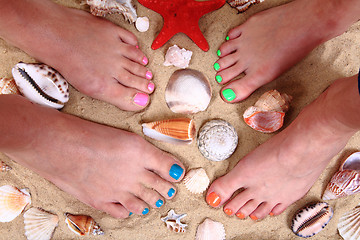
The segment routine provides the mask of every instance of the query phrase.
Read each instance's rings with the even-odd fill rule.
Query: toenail
[[[181,176],[182,175],[184,170],[177,164],[173,164],[169,172],[169,175],[176,180],[178,180]]]
[[[142,106],[146,106],[147,102],[148,104],[148,100],[149,96],[147,94],[141,93],[137,93],[134,98],[133,101],[136,105]]]
[[[224,212],[228,215],[230,216],[234,213],[233,212],[231,209],[227,208],[223,210],[225,211]]]
[[[255,221],[259,219],[254,215],[250,215],[250,218]]]
[[[142,61],[144,65],[148,64],[148,60],[146,56],[144,56]]]
[[[218,207],[221,201],[221,198],[214,192],[213,192],[209,194],[206,199],[208,204],[213,207]]]
[[[150,82],[148,85],[148,90],[151,92],[153,92],[155,87],[154,83]]]
[[[130,216],[134,213],[130,212],[129,215]]]
[[[269,213],[270,216],[274,216],[275,214],[272,212]]]
[[[160,199],[156,202],[156,205],[157,207],[161,207],[163,205],[164,201]]]
[[[216,77],[215,77],[217,82],[220,83],[222,82],[222,77],[220,75],[216,75]]]
[[[220,68],[220,67],[219,63],[215,63],[214,66],[214,68],[217,72]]]
[[[146,79],[150,80],[153,76],[151,71],[147,71],[145,76],[146,78]]]
[[[139,47],[140,46],[136,45],[136,48],[139,49]]]
[[[219,58],[221,55],[221,51],[219,50],[217,50],[217,54]]]
[[[229,36],[226,36],[225,40],[226,39],[227,42],[229,40]]]
[[[230,102],[231,101],[235,99],[236,97],[236,96],[235,92],[231,89],[224,89],[222,92],[223,97],[228,101]]]
[[[240,213],[236,213],[236,216],[241,219],[244,219],[245,217],[245,215],[244,214],[239,212]]]
[[[144,215],[146,215],[149,211],[149,209],[147,208],[145,208],[142,213]]]
[[[169,197],[171,197],[175,194],[175,190],[176,189],[172,188],[170,189],[169,189],[168,193],[167,193]]]

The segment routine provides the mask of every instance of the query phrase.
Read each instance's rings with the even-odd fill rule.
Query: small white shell
[[[1,78],[0,79],[0,94],[16,94],[20,95],[20,91],[18,89],[14,80],[15,79]]]
[[[190,114],[195,113],[206,110],[210,102],[212,94],[210,85],[209,81],[204,74],[196,70],[190,69],[182,69],[174,72],[170,78],[167,86],[165,92],[165,99],[167,104],[171,111],[177,113]]]
[[[29,192],[25,189],[20,190],[17,188],[9,185],[5,185],[1,187],[0,188],[0,222],[9,222],[16,218],[17,216],[21,214],[25,207],[31,203],[31,198]]]
[[[103,17],[108,14],[119,13],[123,15],[125,19],[131,23],[133,23],[136,21],[137,17],[136,9],[134,7],[132,3],[132,0],[86,0],[86,3],[90,6],[90,10],[93,15],[97,16],[101,16]]]
[[[33,207],[24,213],[25,234],[28,240],[49,240],[51,239],[55,229],[58,225],[59,220],[57,215],[50,213],[38,208]]]
[[[50,107],[59,109],[63,107],[65,103],[69,100],[69,93],[68,84],[64,78],[54,69],[44,64],[36,64],[18,63],[12,70],[13,77],[21,93],[27,98],[31,101],[42,105]]]
[[[187,50],[184,48],[180,49],[177,45],[173,45],[175,46],[169,47],[165,56],[165,60],[163,64],[165,66],[169,66],[173,65],[180,68],[187,68],[189,65],[192,55],[192,51],[188,50]]]
[[[214,221],[208,218],[206,218],[203,222],[203,223],[198,226],[196,234],[196,240],[225,240],[226,235],[224,227],[222,223]]]
[[[227,122],[223,120],[213,120],[208,122],[202,126],[199,132],[197,143],[198,143],[198,147],[203,156],[208,159],[214,161],[222,161],[228,158],[232,155],[236,148],[238,143],[238,136],[234,127]]]
[[[165,222],[167,228],[171,229],[173,231],[178,233],[181,232],[186,232],[186,230],[187,224],[182,223],[181,220],[182,218],[187,216],[187,214],[176,214],[174,210],[172,209],[171,209],[166,217],[161,218],[162,221]]]
[[[359,240],[360,238],[360,205],[350,211],[343,214],[338,223],[338,230],[341,236],[344,240]]]
[[[149,28],[149,19],[146,17],[138,17],[135,23],[135,25],[136,29],[140,32],[146,32]]]
[[[6,164],[2,161],[0,161],[0,172],[6,172],[11,170],[12,168]]]
[[[195,194],[199,194],[205,191],[209,185],[210,184],[210,180],[206,173],[206,172],[203,168],[200,168],[196,169],[192,169],[188,172],[184,178],[184,183],[186,187],[190,192]]]

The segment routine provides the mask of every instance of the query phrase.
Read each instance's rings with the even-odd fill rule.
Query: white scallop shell
[[[214,221],[208,218],[206,218],[203,222],[203,223],[198,226],[195,240],[225,240],[226,235],[224,227],[222,223]]]
[[[173,231],[178,233],[181,232],[186,232],[186,230],[187,224],[182,223],[181,220],[182,218],[187,216],[187,214],[176,214],[174,210],[172,209],[171,209],[166,217],[161,218],[161,220],[165,223],[167,228],[172,230]]]
[[[2,78],[0,78],[0,94],[20,94],[20,92],[17,87],[15,82],[14,79]]]
[[[199,132],[197,143],[198,143],[198,147],[203,156],[208,159],[214,161],[222,161],[228,158],[232,155],[236,148],[238,143],[238,136],[233,126],[227,122],[223,120],[213,120],[208,122],[202,126]]]
[[[5,185],[1,187],[0,188],[0,222],[9,222],[16,218],[17,216],[21,214],[21,213],[27,205],[31,203],[31,198],[29,192],[25,189],[20,190],[17,188],[9,185]]]
[[[212,94],[211,91],[211,87],[209,81],[204,74],[196,70],[190,69],[182,69],[174,72],[170,78],[165,92],[165,99],[167,104],[171,111],[178,113],[188,114],[195,113],[206,110],[210,102]]]
[[[165,66],[169,66],[173,65],[180,68],[187,68],[189,65],[192,55],[192,51],[188,50],[187,50],[184,48],[180,49],[177,45],[173,45],[175,46],[169,47],[165,56],[165,60],[163,64]]]
[[[205,191],[209,185],[210,184],[210,180],[206,173],[206,172],[203,168],[200,168],[196,169],[192,169],[188,172],[184,178],[184,182],[185,186],[190,192],[195,194],[199,194]]]
[[[13,77],[21,93],[27,98],[31,101],[42,105],[58,109],[62,108],[69,99],[69,93],[68,84],[64,78],[54,69],[44,64],[39,64],[17,63],[12,70]]]
[[[135,25],[136,29],[140,32],[146,32],[149,28],[149,21],[148,17],[138,17],[135,23]]]
[[[25,234],[28,240],[49,240],[51,239],[55,229],[58,225],[59,219],[57,215],[50,213],[38,208],[33,207],[24,213]]]
[[[343,214],[338,223],[338,230],[340,234],[344,240],[359,240],[360,238],[360,205],[350,211]]]
[[[132,0],[86,0],[86,3],[90,6],[90,10],[93,15],[97,16],[101,16],[103,17],[108,14],[118,13],[123,15],[125,19],[131,23],[133,23],[136,21],[137,17],[136,9],[133,5]]]

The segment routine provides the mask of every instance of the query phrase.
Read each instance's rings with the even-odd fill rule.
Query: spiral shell
[[[136,9],[134,7],[131,0],[86,0],[86,2],[90,7],[90,11],[93,15],[97,16],[101,16],[103,17],[108,14],[118,13],[123,15],[126,21],[130,21],[128,22],[133,23],[136,21],[137,17]]]
[[[74,215],[69,213],[65,213],[65,218],[66,216],[65,222],[70,230],[76,234],[81,236],[86,235],[91,235],[89,234],[96,235],[103,235],[104,233],[101,229],[99,225],[96,223],[92,217],[85,215]]]
[[[231,7],[236,8],[239,12],[240,13],[246,11],[251,5],[263,2],[265,0],[227,0]]]
[[[338,224],[338,229],[339,233],[344,240],[359,240],[360,238],[360,205],[353,209],[348,212],[347,212],[340,217]]]
[[[0,94],[16,94],[20,95],[21,94],[17,87],[15,82],[14,79],[2,78],[0,78]]]
[[[184,178],[184,182],[185,186],[190,192],[195,194],[199,194],[205,191],[209,185],[210,184],[210,180],[206,173],[206,172],[203,168],[199,168],[197,169],[193,169],[188,172]]]
[[[33,207],[24,213],[25,234],[28,240],[50,240],[52,237],[56,227],[58,226],[59,219],[57,215],[48,212],[42,209]]]
[[[166,217],[161,218],[161,219],[165,224],[167,228],[177,233],[181,233],[186,232],[186,230],[187,224],[182,223],[181,220],[182,218],[187,216],[187,214],[176,214],[174,210],[172,209],[171,209]]]
[[[31,198],[29,192],[25,189],[20,190],[17,188],[9,185],[5,185],[1,187],[0,188],[0,222],[9,222],[16,218],[17,216],[21,214],[25,207],[31,203]]]
[[[224,227],[222,223],[214,221],[208,218],[206,218],[203,222],[203,223],[198,226],[195,240],[225,240],[226,235]]]

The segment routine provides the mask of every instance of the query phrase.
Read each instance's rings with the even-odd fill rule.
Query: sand
[[[169,77],[178,68],[162,66],[167,48],[175,44],[194,52],[190,67],[204,73],[210,80],[213,90],[213,97],[207,110],[190,116],[196,123],[197,129],[208,120],[216,118],[227,120],[236,128],[239,136],[239,144],[235,153],[229,159],[222,162],[211,162],[202,157],[195,144],[179,146],[147,139],[156,146],[175,155],[183,162],[187,169],[202,167],[206,170],[211,180],[223,175],[233,168],[239,160],[252,150],[276,134],[265,134],[257,132],[246,126],[241,115],[247,107],[253,104],[260,95],[266,91],[274,88],[292,95],[294,99],[285,120],[285,127],[291,123],[305,106],[311,102],[336,79],[356,74],[360,65],[360,51],[358,43],[360,42],[360,22],[353,25],[344,34],[321,45],[310,53],[306,58],[274,81],[260,88],[246,100],[237,104],[227,104],[222,101],[219,95],[220,86],[214,81],[215,72],[212,65],[217,59],[216,51],[225,38],[230,29],[240,24],[257,12],[288,2],[279,0],[269,0],[252,7],[245,13],[239,14],[227,4],[220,9],[201,18],[199,24],[202,31],[210,46],[209,52],[202,52],[185,34],[178,34],[161,48],[154,51],[150,47],[153,40],[162,27],[162,17],[137,3],[138,15],[150,17],[150,31],[143,33],[137,32],[133,25],[126,23],[122,16],[112,15],[108,19],[134,33],[139,39],[140,47],[150,59],[149,68],[154,72],[154,81],[157,88],[151,99],[151,104],[146,110],[138,113],[124,112],[109,104],[88,97],[71,87],[70,100],[62,111],[82,118],[134,132],[142,135],[140,123],[155,120],[180,116],[168,110],[164,97],[164,91]],[[98,222],[105,232],[105,236],[87,237],[83,239],[161,240],[182,240],[194,239],[197,226],[207,217],[224,224],[226,231],[226,239],[261,239],[265,240],[278,239],[301,239],[292,233],[289,227],[294,213],[308,203],[319,201],[328,181],[339,166],[339,160],[359,149],[360,133],[351,138],[344,150],[335,156],[306,196],[292,205],[282,214],[276,217],[268,217],[261,221],[243,220],[225,215],[221,209],[210,208],[205,201],[204,194],[195,195],[188,192],[182,183],[176,184],[178,193],[174,199],[168,202],[160,209],[153,209],[145,216],[133,216],[124,220],[117,220],[80,202],[40,176],[16,163],[1,153],[0,158],[14,168],[11,172],[0,174],[0,185],[10,184],[22,188],[29,187],[32,197],[32,206],[41,207],[58,215],[60,222],[52,239],[80,239],[65,226],[63,212],[91,215]],[[340,215],[359,204],[359,196],[352,196],[327,202],[334,208],[334,216],[326,228],[311,239],[341,239],[337,231],[337,223]],[[18,61],[35,62],[35,60],[20,50],[0,40],[0,76],[11,77],[11,69]],[[182,221],[189,225],[187,232],[179,234],[168,230],[160,219],[172,208],[178,213],[188,213]],[[19,216],[10,223],[0,223],[0,239],[25,239],[23,221],[23,217]],[[87,7],[80,4],[80,0],[59,0],[60,4],[89,11]]]

